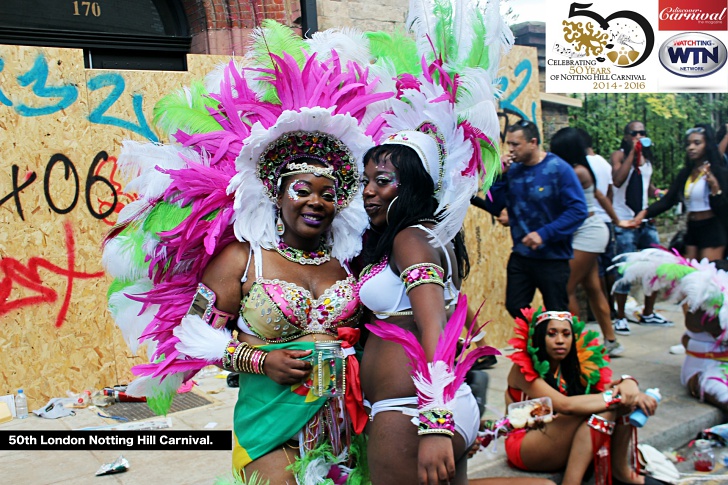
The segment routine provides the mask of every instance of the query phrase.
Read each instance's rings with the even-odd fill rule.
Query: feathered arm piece
[[[419,434],[441,433],[452,436],[454,425],[452,421],[452,413],[448,410],[449,404],[453,399],[457,390],[463,383],[467,372],[477,359],[486,355],[500,355],[496,349],[486,346],[474,349],[466,355],[461,354],[456,356],[458,339],[461,334],[467,318],[467,300],[466,295],[460,294],[455,312],[448,321],[436,347],[433,362],[428,362],[421,344],[413,334],[395,325],[380,321],[373,324],[367,324],[367,328],[373,333],[381,338],[398,343],[402,346],[409,359],[412,376],[418,395],[420,418]],[[462,348],[467,347],[484,326],[477,327],[473,321]]]

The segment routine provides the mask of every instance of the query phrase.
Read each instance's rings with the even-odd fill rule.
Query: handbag
[[[684,256],[686,247],[685,241],[687,229],[680,229],[674,234],[669,243],[669,249],[676,250],[679,254]]]

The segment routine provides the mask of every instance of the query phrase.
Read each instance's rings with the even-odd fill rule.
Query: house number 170
[[[82,15],[88,17],[90,13],[95,17],[100,17],[101,11],[99,3],[97,2],[82,1],[82,2],[77,1],[73,1],[74,11],[74,16],[80,16]],[[79,10],[79,3],[81,8]]]

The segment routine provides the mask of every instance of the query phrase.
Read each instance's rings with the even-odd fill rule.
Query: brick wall
[[[198,54],[209,54],[226,55],[230,54],[243,55],[251,32],[263,19],[273,19],[285,25],[300,28],[300,0],[181,0],[188,20],[192,39],[191,52]]]

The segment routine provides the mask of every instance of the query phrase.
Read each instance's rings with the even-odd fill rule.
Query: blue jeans
[[[604,277],[607,273],[607,269],[613,264],[612,261],[615,255],[614,227],[611,222],[605,223],[609,231],[609,241],[605,251],[598,256],[598,273],[600,278]]]
[[[654,247],[660,245],[659,236],[656,228],[652,222],[643,222],[640,226],[634,229],[627,229],[614,226],[615,236],[616,255],[620,255],[626,253]],[[615,287],[614,292],[620,294],[629,294],[631,285],[627,283],[620,283]]]

